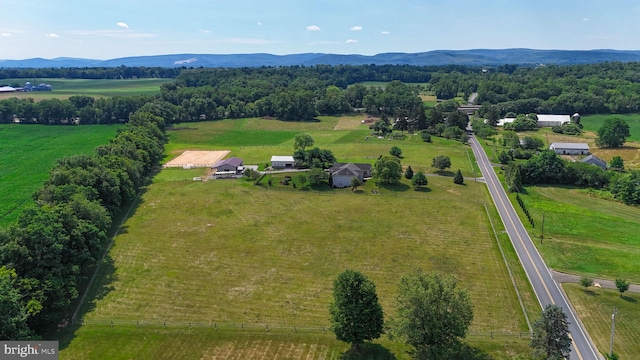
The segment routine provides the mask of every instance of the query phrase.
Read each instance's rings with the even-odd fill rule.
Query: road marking
[[[479,164],[481,167],[481,172],[483,166],[487,173],[487,186],[491,185],[495,191],[497,196],[499,199],[513,228],[529,259],[536,273],[548,296],[551,303],[555,305],[555,301],[551,295],[549,290],[539,271],[537,266],[533,260],[526,246],[525,245],[520,233],[516,227],[512,217],[503,199],[499,190],[495,183],[493,176],[495,176],[495,172],[492,174],[489,173],[494,171],[489,165],[490,165],[488,158],[484,152],[479,150],[480,156],[482,160]],[[584,360],[580,352],[580,351],[576,345],[570,332],[568,332],[571,341],[573,345],[574,350],[579,359],[580,360]],[[579,324],[575,325],[582,331]],[[481,145],[473,143],[476,147]],[[495,202],[495,198],[492,196]]]

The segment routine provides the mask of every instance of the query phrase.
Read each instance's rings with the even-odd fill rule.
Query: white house
[[[537,114],[538,119],[537,122],[538,127],[548,127],[561,126],[565,123],[569,123],[571,119],[571,115],[559,115]]]
[[[335,163],[333,167],[329,169],[332,181],[333,187],[343,188],[351,186],[351,182],[353,178],[358,178],[362,184],[367,177],[368,179],[371,175],[371,164],[355,163]]]
[[[552,143],[548,149],[554,150],[556,154],[563,155],[588,155],[590,152],[588,144],[584,143]]]
[[[271,159],[271,166],[274,168],[293,168],[295,163],[293,156],[272,156]]]

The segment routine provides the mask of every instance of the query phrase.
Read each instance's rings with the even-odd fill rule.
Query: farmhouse
[[[601,169],[606,170],[607,168],[607,163],[603,160],[593,155],[590,155],[580,160],[581,162],[600,167]]]
[[[584,143],[552,143],[548,149],[554,150],[556,154],[563,155],[588,155],[590,151],[588,144]]]
[[[343,188],[350,186],[352,179],[357,177],[362,182],[371,176],[371,164],[353,163],[335,163],[333,167],[329,169],[330,174],[332,181],[333,187]]]
[[[275,156],[275,155],[271,157],[271,166],[274,168],[293,168],[295,163],[293,156]]]
[[[243,164],[243,160],[239,158],[235,157],[231,157],[231,158],[223,160],[218,161],[217,163],[212,166],[216,173],[223,172],[230,172],[241,173],[244,169]]]

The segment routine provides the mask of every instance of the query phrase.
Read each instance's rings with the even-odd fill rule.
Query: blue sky
[[[266,1],[246,0],[0,0],[0,59],[74,57],[107,59],[130,56],[184,53],[261,53],[284,54],[315,52],[369,55],[386,52],[419,52],[442,49],[513,48],[518,47],[542,49],[640,49],[640,1],[612,0],[423,0],[272,0]]]

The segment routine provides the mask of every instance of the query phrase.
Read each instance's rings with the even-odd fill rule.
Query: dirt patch
[[[360,129],[362,124],[371,124],[376,122],[379,118],[368,116],[363,117],[361,116],[344,116],[339,118],[338,123],[335,125],[334,130],[353,130]]]
[[[166,163],[163,167],[181,167],[185,168],[202,167],[210,167],[222,159],[230,153],[229,149],[221,151],[185,151],[177,157]]]

